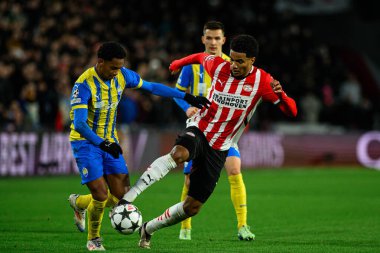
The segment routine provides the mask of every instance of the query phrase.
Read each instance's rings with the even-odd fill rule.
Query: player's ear
[[[202,34],[201,39],[202,44],[205,44],[205,36],[203,35]]]
[[[251,60],[251,64],[253,65],[256,59],[256,57],[253,57],[249,60]]]

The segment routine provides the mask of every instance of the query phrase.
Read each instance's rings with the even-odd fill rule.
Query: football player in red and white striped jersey
[[[189,64],[202,64],[212,79],[212,86],[208,95],[211,105],[200,110],[191,118],[185,130],[179,135],[173,148],[170,153],[155,160],[126,195],[125,194],[122,201],[132,202],[145,189],[163,177],[171,170],[186,161],[193,160],[193,168],[190,178],[190,184],[187,199],[170,207],[161,215],[143,224],[140,234],[140,247],[150,248],[150,239],[152,234],[161,228],[173,225],[189,217],[196,215],[212,193],[218,180],[226,159],[227,153],[235,137],[239,138],[245,125],[252,116],[256,108],[261,101],[269,101],[278,106],[286,115],[295,117],[297,113],[297,108],[294,100],[286,95],[282,88],[281,84],[268,73],[254,65],[258,52],[258,44],[253,36],[247,35],[239,35],[232,39],[230,50],[230,62],[224,60],[220,57],[202,53],[194,54],[172,62],[169,69],[174,74],[182,67]]]

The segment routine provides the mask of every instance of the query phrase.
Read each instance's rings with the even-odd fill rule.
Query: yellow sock
[[[80,195],[76,200],[76,204],[78,208],[83,209],[87,209],[92,199],[92,195],[90,194],[86,194],[88,195]]]
[[[238,228],[242,227],[243,225],[247,225],[247,211],[246,194],[246,190],[242,175],[243,174],[239,174],[237,175],[232,175],[228,177],[230,183],[231,195],[231,199],[236,213],[238,224]]]
[[[99,201],[92,199],[87,209],[88,219],[88,240],[90,240],[100,236],[100,230],[104,212],[104,210],[107,200],[103,201]]]
[[[112,207],[117,203],[119,202],[119,199],[117,198],[109,192],[108,193],[108,197],[105,207]]]
[[[181,229],[191,229],[191,218],[188,218],[186,219],[181,222]],[[188,191],[188,187],[187,189],[186,184],[184,184],[183,187],[181,197],[181,201],[184,201],[186,199]]]

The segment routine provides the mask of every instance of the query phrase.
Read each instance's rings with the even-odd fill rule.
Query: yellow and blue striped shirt
[[[79,109],[87,109],[88,111],[87,123],[92,131],[102,139],[107,139],[114,142],[118,142],[116,127],[117,107],[122,95],[124,88],[141,88],[143,81],[137,73],[124,67],[121,68],[116,77],[110,80],[102,80],[96,72],[95,67],[92,67],[85,71],[77,80],[74,85],[71,97],[71,106],[70,117],[72,121],[74,120],[74,110]],[[75,130],[73,123],[71,124],[70,141],[85,140],[85,139],[80,133]]]

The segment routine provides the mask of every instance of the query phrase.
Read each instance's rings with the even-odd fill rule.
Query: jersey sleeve
[[[280,102],[280,98],[274,92],[270,84],[273,78],[271,75],[263,71],[262,72],[264,76],[262,86],[263,92],[262,96],[264,101],[266,101],[270,102],[274,104],[278,104]],[[259,69],[258,71],[260,71]]]
[[[205,57],[204,56],[202,64],[209,75],[210,77],[214,76],[216,69],[221,63],[225,62],[226,61],[222,58],[218,56],[209,55]]]
[[[277,95],[273,90],[270,84],[270,83],[273,79],[273,78],[270,74],[263,72],[266,74],[263,85],[263,100],[266,101],[272,102],[274,104],[278,105],[279,109],[285,114],[291,117],[296,117],[297,113],[297,107],[295,102],[292,98],[288,97],[284,91],[283,91]]]
[[[139,75],[135,72],[124,67],[123,68],[122,66],[121,71],[126,83],[126,88],[132,88],[136,89],[141,87],[143,82],[143,81]]]
[[[103,140],[93,132],[90,128],[87,123],[88,109],[88,103],[91,98],[91,91],[86,82],[82,83],[76,83],[72,89],[71,100],[71,106],[73,110],[74,117],[73,118],[73,122],[75,130],[79,133],[86,139],[90,141],[95,145],[99,145]]]
[[[91,91],[86,82],[83,83],[75,83],[75,84],[72,90],[71,97],[71,106],[73,110],[81,108],[84,109],[88,109],[88,102],[91,98]]]
[[[192,83],[193,82],[192,67],[191,65],[187,65],[183,67],[179,77],[176,84],[176,88],[182,91],[186,91],[188,88]]]

